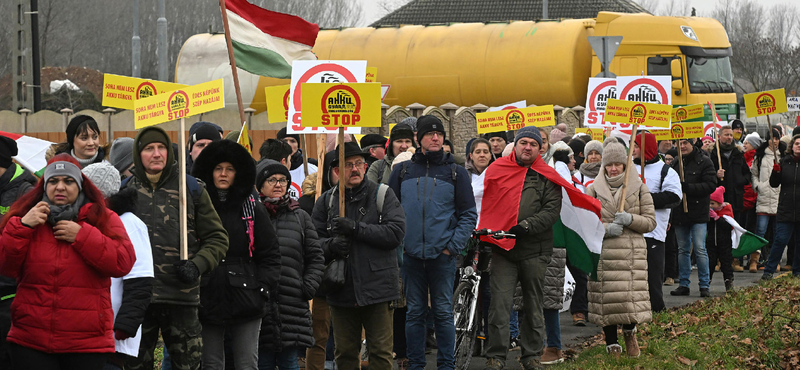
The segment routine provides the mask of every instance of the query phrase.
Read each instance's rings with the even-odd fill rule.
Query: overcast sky
[[[383,16],[378,4],[380,0],[356,0],[362,3],[364,11],[364,17],[361,24],[363,26],[368,25]],[[698,16],[709,16],[718,2],[714,0],[689,0],[690,6],[696,8]],[[758,3],[767,7],[770,7],[777,4],[789,4],[794,3],[800,5],[800,1],[794,0],[757,0]],[[662,4],[672,0],[658,0]],[[550,0],[551,4],[560,1],[558,0]],[[680,0],[674,0],[679,3],[680,3]]]

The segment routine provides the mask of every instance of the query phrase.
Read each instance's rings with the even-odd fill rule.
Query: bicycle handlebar
[[[511,234],[501,230],[499,231],[493,231],[485,228],[478,230],[474,230],[472,234],[476,237],[485,236],[489,236],[497,240],[502,239],[516,239],[516,234]]]

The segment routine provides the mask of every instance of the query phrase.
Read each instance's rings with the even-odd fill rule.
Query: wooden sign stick
[[[618,212],[624,212],[625,201],[628,181],[632,166],[632,157],[633,153],[632,148],[635,143],[635,138],[637,133],[638,125],[633,125],[632,134],[630,141],[626,166],[625,171],[624,179],[621,191],[621,199]]]
[[[340,127],[338,133],[338,142],[339,154],[338,152],[339,161],[338,165],[339,169],[339,217],[345,217],[345,176],[345,167],[344,132],[344,127]]]
[[[179,211],[180,239],[180,259],[184,260],[188,259],[188,247],[187,206],[186,162],[184,154],[186,150],[185,125],[185,118],[181,118],[179,130],[179,149],[178,153],[179,165],[179,198],[180,196]],[[172,148],[167,148],[167,150],[172,150]]]

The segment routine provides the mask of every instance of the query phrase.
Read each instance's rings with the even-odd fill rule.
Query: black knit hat
[[[507,132],[503,131],[498,131],[500,132],[495,132],[484,134],[483,138],[487,139],[485,140],[489,140],[495,137],[502,138],[507,144],[509,141]]]
[[[738,119],[735,119],[731,121],[730,125],[732,129],[740,129],[744,130],[744,125],[742,121]]]
[[[200,140],[206,139],[210,140],[214,142],[221,140],[220,133],[215,127],[210,124],[206,124],[199,127],[197,129],[189,138],[189,151],[191,151],[195,143]]]
[[[66,138],[70,148],[72,148],[74,139],[78,132],[78,127],[85,122],[93,126],[93,130],[97,126],[97,122],[91,116],[85,115],[77,115],[71,119],[66,129]]]
[[[276,161],[269,159],[264,159],[257,164],[256,187],[257,190],[260,191],[264,183],[267,179],[273,175],[277,174],[281,174],[285,176],[288,182],[291,183],[291,174],[286,166]]]
[[[425,134],[429,132],[441,132],[442,140],[446,139],[446,135],[444,126],[440,119],[434,116],[430,115],[422,115],[417,121],[417,141],[421,142]]]
[[[11,166],[12,161],[12,157],[18,155],[18,149],[16,141],[8,137],[4,136],[0,136],[0,167],[7,168]]]
[[[282,127],[277,134],[276,138],[279,140],[283,140],[284,138],[289,137],[293,138],[298,143],[300,142],[300,138],[299,134],[287,134],[287,130],[286,127]]]

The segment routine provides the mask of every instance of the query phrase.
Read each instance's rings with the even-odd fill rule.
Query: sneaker
[[[606,346],[607,354],[608,354],[616,359],[619,359],[621,355],[622,351],[622,347],[618,344],[612,344]]]
[[[523,370],[540,370],[545,369],[541,366],[542,364],[540,360],[533,358],[535,359],[530,359],[527,361],[521,363],[522,365]]]
[[[629,357],[634,358],[638,358],[641,353],[636,336],[636,328],[630,330],[623,330],[623,334],[626,346],[626,352]]]
[[[725,282],[725,286],[726,292],[732,291],[734,288],[732,279],[726,279]]]
[[[500,370],[504,369],[505,366],[504,362],[498,359],[493,358],[489,358],[488,360],[487,358],[485,365],[484,370]]]
[[[337,370],[337,368],[335,362],[335,361],[326,360],[324,363],[324,370]]]
[[[700,297],[710,297],[710,293],[709,288],[700,288]]]
[[[512,351],[519,350],[520,348],[519,343],[519,339],[514,337],[511,337],[509,343],[509,350]]]
[[[582,326],[580,327],[586,326],[586,318],[584,313],[576,313],[572,315],[573,323],[574,326]]]
[[[549,365],[561,363],[565,360],[563,359],[562,351],[553,347],[546,347],[541,357],[540,361],[542,365]]]
[[[670,295],[677,296],[686,296],[690,294],[690,288],[682,286],[680,286],[674,290],[670,291]]]
[[[667,277],[664,282],[663,285],[666,286],[671,286],[675,283],[673,278],[669,277]]]

